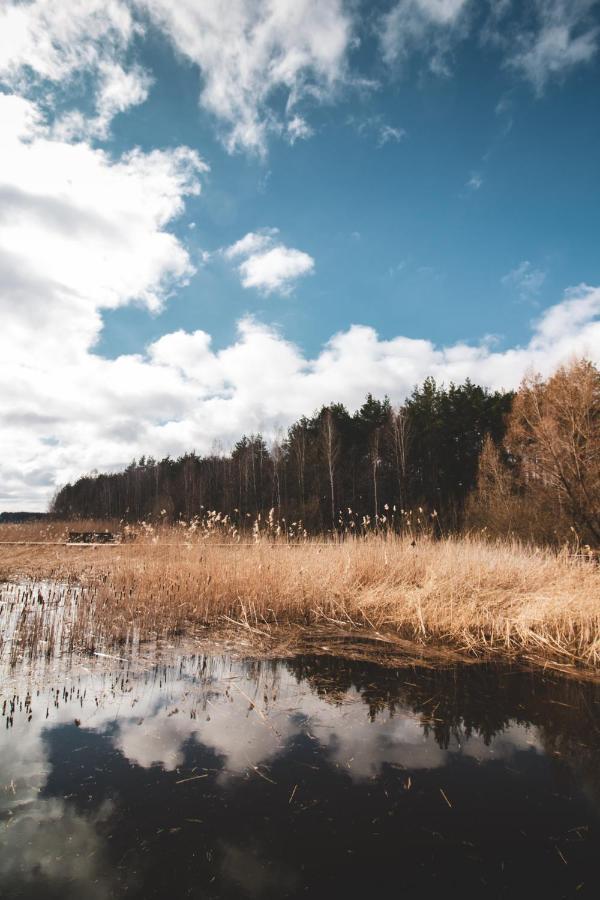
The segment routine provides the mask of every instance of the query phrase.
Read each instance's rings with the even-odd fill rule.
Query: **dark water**
[[[324,656],[257,662],[191,653],[174,647],[159,661],[74,658],[33,678],[16,668],[3,682],[0,757],[0,895],[4,898],[197,898],[370,897],[600,897],[600,690],[593,686],[494,667],[476,666],[432,670],[408,665],[394,670]]]

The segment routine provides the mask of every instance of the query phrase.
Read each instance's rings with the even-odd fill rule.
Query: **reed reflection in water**
[[[209,897],[355,896],[371,888],[373,877],[408,896],[428,896],[447,883],[463,883],[461,895],[487,890],[491,896],[520,896],[522,891],[545,890],[544,896],[590,895],[597,883],[600,693],[596,686],[488,666],[386,668],[327,656],[299,656],[284,660],[238,660],[226,655],[206,655],[184,643],[153,653],[148,647],[122,659],[71,654],[14,664],[3,672],[0,766],[2,837],[0,853],[0,886],[4,897],[204,896]]]

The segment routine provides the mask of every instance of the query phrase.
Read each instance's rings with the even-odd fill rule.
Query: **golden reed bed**
[[[72,632],[82,640],[125,641],[135,637],[167,636],[207,626],[234,625],[265,637],[284,625],[329,626],[393,640],[399,638],[476,655],[494,654],[572,668],[600,668],[600,568],[594,561],[574,557],[572,551],[556,551],[466,537],[440,540],[378,535],[336,542],[315,539],[292,543],[259,534],[255,541],[225,541],[220,533],[180,526],[154,528],[139,528],[134,542],[108,546],[22,545],[0,543],[0,581],[47,579],[82,584]],[[18,539],[60,541],[70,526],[54,523],[48,526],[20,526],[0,529],[0,542]]]

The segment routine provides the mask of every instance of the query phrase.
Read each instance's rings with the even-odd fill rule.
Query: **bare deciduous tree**
[[[371,474],[373,489],[374,511],[374,517],[376,528],[379,519],[378,496],[377,471],[380,461],[380,447],[381,429],[377,427],[371,433],[369,437],[369,459],[371,470]]]
[[[554,495],[557,506],[572,518],[574,525],[586,532],[596,541],[600,541],[600,371],[588,360],[576,360],[569,365],[562,367],[546,381],[534,376],[525,379],[515,399],[506,440],[507,447],[520,461],[522,477],[543,491]]]
[[[291,453],[295,463],[298,485],[300,506],[302,513],[302,518],[305,519],[305,477],[307,445],[307,424],[304,416],[290,428],[288,441]]]
[[[332,527],[334,530],[336,526],[335,507],[335,486],[334,482],[335,474],[335,467],[339,451],[339,442],[336,428],[331,409],[327,408],[323,413],[321,427],[321,444],[327,467],[330,491],[331,509]]]
[[[503,457],[490,438],[486,439],[479,461],[477,490],[469,505],[470,525],[488,527],[495,534],[511,532],[527,539],[564,540],[574,529],[578,537],[589,543],[600,544],[600,372],[590,361],[576,360],[558,369],[547,381],[536,375],[526,377],[515,397],[504,441]]]
[[[399,502],[401,507],[407,505],[406,495],[407,473],[408,456],[410,437],[410,425],[408,416],[405,408],[401,407],[390,411],[387,427],[391,447],[397,486]]]

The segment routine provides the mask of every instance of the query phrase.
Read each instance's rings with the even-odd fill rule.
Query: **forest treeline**
[[[538,376],[527,377],[517,392],[492,392],[469,381],[444,388],[429,378],[400,407],[368,395],[362,407],[352,414],[343,405],[334,403],[294,423],[283,438],[268,445],[260,434],[241,437],[229,454],[198,455],[192,451],[177,459],[140,458],[120,473],[87,475],[57,491],[50,511],[57,517],[116,518],[128,521],[190,519],[218,510],[240,529],[269,515],[294,533],[401,527],[406,511],[413,510],[438,533],[469,529],[548,542],[576,541],[600,546],[600,371],[588,360],[576,360],[545,380]]]
[[[123,472],[85,476],[61,489],[53,500],[52,513],[62,517],[122,518],[134,521],[164,516],[189,519],[209,509],[221,511],[240,521],[274,511],[277,518],[301,523],[310,533],[339,528],[348,516],[377,520],[387,512],[420,506],[436,512],[453,527],[460,521],[468,492],[475,483],[479,457],[487,434],[495,444],[503,438],[506,416],[511,407],[512,393],[490,392],[470,382],[445,388],[428,379],[399,407],[370,395],[353,415],[340,403],[323,407],[311,417],[302,417],[289,428],[284,438],[267,445],[261,434],[241,437],[230,453],[200,456],[191,452],[177,459],[142,458],[131,463]]]

